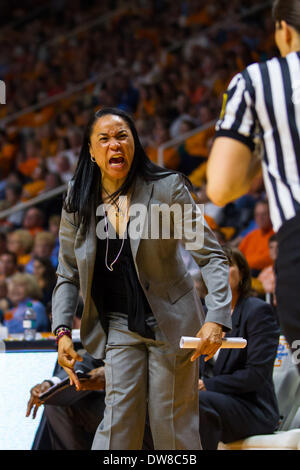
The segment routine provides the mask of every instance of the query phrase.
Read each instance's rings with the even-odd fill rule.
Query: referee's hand
[[[222,345],[222,325],[212,322],[206,322],[199,331],[196,336],[201,339],[201,340],[191,358],[191,362],[195,360],[201,355],[205,355],[205,361],[210,360]]]

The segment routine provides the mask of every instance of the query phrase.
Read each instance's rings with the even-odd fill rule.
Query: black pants
[[[293,354],[293,358],[300,374],[300,212],[294,218],[284,223],[278,232],[278,256],[276,262],[276,290],[277,308],[280,325],[283,333],[291,348]]]
[[[60,406],[46,405],[45,410],[46,419],[51,443],[52,450],[90,450],[95,432],[103,416],[104,409],[105,405],[104,400],[105,392],[94,392],[79,400],[73,405],[64,407]]]
[[[49,405],[45,407],[45,413],[47,426],[52,450],[90,450],[96,430],[103,417],[105,405],[105,392],[94,392],[79,400],[75,404],[66,407]],[[147,418],[143,443],[143,450],[154,450],[151,432],[148,419]]]
[[[268,418],[267,414],[257,407],[238,397],[226,394],[210,391],[201,391],[199,394],[199,427],[201,443],[204,450],[217,450],[218,443],[221,441],[227,443],[248,437],[252,435],[265,434],[273,433],[277,427],[277,419]]]

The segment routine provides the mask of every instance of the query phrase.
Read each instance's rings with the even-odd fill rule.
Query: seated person
[[[91,378],[82,384],[82,390],[89,390],[92,392],[80,398],[80,390],[78,393],[79,400],[69,406],[61,406],[45,405],[45,411],[46,421],[52,450],[87,450],[91,448],[95,432],[103,416],[105,392],[104,393],[105,383],[104,368],[100,366],[100,362],[92,358],[88,353],[84,353],[82,362],[78,363],[78,368],[84,372],[88,372]],[[34,386],[30,392],[30,398],[28,402],[26,416],[29,417],[32,411],[33,420],[41,403],[39,396],[40,394],[45,392],[53,385],[66,378],[67,374],[59,365],[55,376],[45,380],[41,383]]]
[[[3,320],[3,313],[11,308],[12,308],[12,303],[8,297],[7,281],[3,279],[2,281],[0,278],[0,326],[2,326]]]
[[[230,333],[226,333],[226,337],[243,337],[248,341],[245,349],[220,349],[213,359],[207,362],[200,360],[199,399],[199,427],[202,445],[205,450],[216,450],[220,440],[225,443],[245,438],[252,435],[273,433],[277,428],[279,421],[279,413],[272,379],[274,362],[276,356],[279,338],[279,330],[272,307],[261,299],[249,296],[251,285],[251,277],[249,267],[243,255],[236,249],[223,248],[229,257],[230,269],[229,280],[232,292],[232,329]]]
[[[90,374],[90,379],[81,384],[81,390],[85,391],[89,389],[90,393],[81,397],[79,391],[77,401],[68,406],[63,406],[45,405],[44,409],[51,446],[51,450],[87,450],[91,449],[92,444],[96,430],[103,416],[105,405],[105,379],[104,368],[101,361],[94,359],[86,352],[82,353],[78,351],[83,356],[83,361],[77,364],[76,368]],[[39,396],[50,388],[51,385],[56,384],[67,377],[66,371],[57,365],[57,371],[55,376],[45,380],[41,383],[34,386],[30,392],[30,397],[27,406],[26,416],[29,417],[32,411],[32,418],[35,418],[38,409],[42,403]],[[146,425],[143,448],[146,449],[153,449],[150,427]]]
[[[52,263],[50,258],[44,257],[35,256],[33,260],[33,274],[42,292],[42,302],[45,306],[52,301],[52,294],[56,284],[57,279],[56,275],[56,271]]]
[[[0,281],[9,281],[9,280],[12,276],[18,272],[18,270],[17,255],[14,253],[6,251],[0,255]]]
[[[41,297],[41,291],[33,275],[22,273],[16,273],[8,283],[8,298],[12,303],[13,307],[3,312],[3,324],[8,327],[8,334],[22,333],[24,332],[23,321],[28,302],[32,302],[32,307],[36,313],[36,330],[39,332],[45,331],[50,331],[50,326],[45,307],[39,300]]]
[[[22,227],[23,228],[31,233],[32,237],[35,237],[36,234],[44,230],[45,218],[43,213],[42,210],[37,207],[29,207],[26,212],[23,220]]]
[[[22,229],[18,229],[8,234],[7,241],[7,247],[10,252],[14,253],[17,257],[17,263],[18,267],[22,268],[29,262],[31,255],[31,251],[33,246],[33,242],[34,238],[28,230]]]
[[[16,205],[21,203],[21,196],[23,188],[22,184],[18,182],[7,182],[5,189],[5,200],[1,202],[1,210],[11,208]],[[23,220],[25,211],[21,209],[21,210],[13,213],[5,219],[0,221],[2,225],[14,228],[21,228]]]
[[[58,262],[58,258],[53,252],[56,242],[55,235],[48,231],[43,231],[36,234],[34,238],[33,251],[32,249],[31,258],[25,267],[25,272],[33,274],[34,266],[34,260],[35,256],[45,258],[49,258],[54,268],[57,268]]]
[[[61,216],[58,214],[53,214],[53,215],[49,217],[48,226],[48,230],[54,235],[55,239],[55,244],[54,248],[52,252],[52,256],[58,259],[59,249],[59,232]]]
[[[244,255],[248,263],[254,277],[257,277],[260,271],[271,264],[272,264],[272,259],[270,258],[268,245],[269,239],[274,233],[269,213],[269,209],[268,202],[264,200],[260,200],[255,204],[254,216],[257,228],[248,233],[242,240],[238,248]]]
[[[275,234],[270,237],[269,242],[269,253],[271,260],[272,258],[272,263],[261,271],[257,279],[257,283],[256,287],[258,291],[260,286],[261,290],[259,291],[266,294],[271,294],[273,297],[273,301],[275,301],[274,297],[275,295],[275,283],[276,279],[274,265],[277,257],[278,243],[277,238]]]

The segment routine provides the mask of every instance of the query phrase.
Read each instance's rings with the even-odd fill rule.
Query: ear
[[[92,148],[90,142],[88,145],[90,154],[92,158],[93,157],[94,159],[94,156]]]
[[[287,44],[290,44],[292,40],[292,32],[291,27],[287,24],[285,20],[281,20],[280,23],[281,27],[283,31],[285,40]]]

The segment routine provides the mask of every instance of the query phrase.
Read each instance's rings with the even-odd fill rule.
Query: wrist
[[[42,383],[41,385],[43,386],[44,385],[48,387],[46,388],[49,388],[53,386],[54,384],[51,380],[47,379],[45,379]]]
[[[65,326],[60,326],[55,330],[56,340],[57,345],[59,341],[63,336],[66,336],[72,339],[72,334],[71,329]]]

